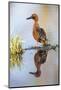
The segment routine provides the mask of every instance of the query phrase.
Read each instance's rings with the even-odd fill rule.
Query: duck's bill
[[[26,18],[28,21],[28,19],[32,19],[32,15],[31,17]]]

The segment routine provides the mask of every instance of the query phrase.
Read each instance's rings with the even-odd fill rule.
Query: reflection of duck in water
[[[38,18],[37,14],[32,14],[32,16],[26,19],[28,20],[29,19],[33,19],[34,20],[33,31],[33,36],[36,41],[42,43],[44,47],[47,43],[46,34],[43,28],[40,28],[39,24],[38,23]]]
[[[39,77],[41,74],[41,69],[40,71],[41,64],[42,64],[46,61],[47,55],[47,51],[38,50],[36,54],[34,56],[34,62],[37,69],[37,71],[35,72],[30,72],[30,74],[32,74],[36,76],[37,77]]]

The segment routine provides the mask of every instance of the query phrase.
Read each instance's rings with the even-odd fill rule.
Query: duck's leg
[[[35,47],[39,46],[38,45],[38,42],[36,42]]]

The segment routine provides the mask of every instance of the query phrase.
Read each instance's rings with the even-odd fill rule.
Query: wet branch
[[[48,51],[52,49],[55,50],[57,49],[55,48],[59,46],[57,45],[49,45],[51,44],[41,47],[40,46],[34,47],[25,48],[22,50],[27,50],[38,49],[45,51],[47,50]]]

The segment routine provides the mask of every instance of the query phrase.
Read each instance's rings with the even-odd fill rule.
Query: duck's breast
[[[39,39],[39,34],[37,30],[35,29],[33,29],[33,36],[36,41],[40,40]]]

